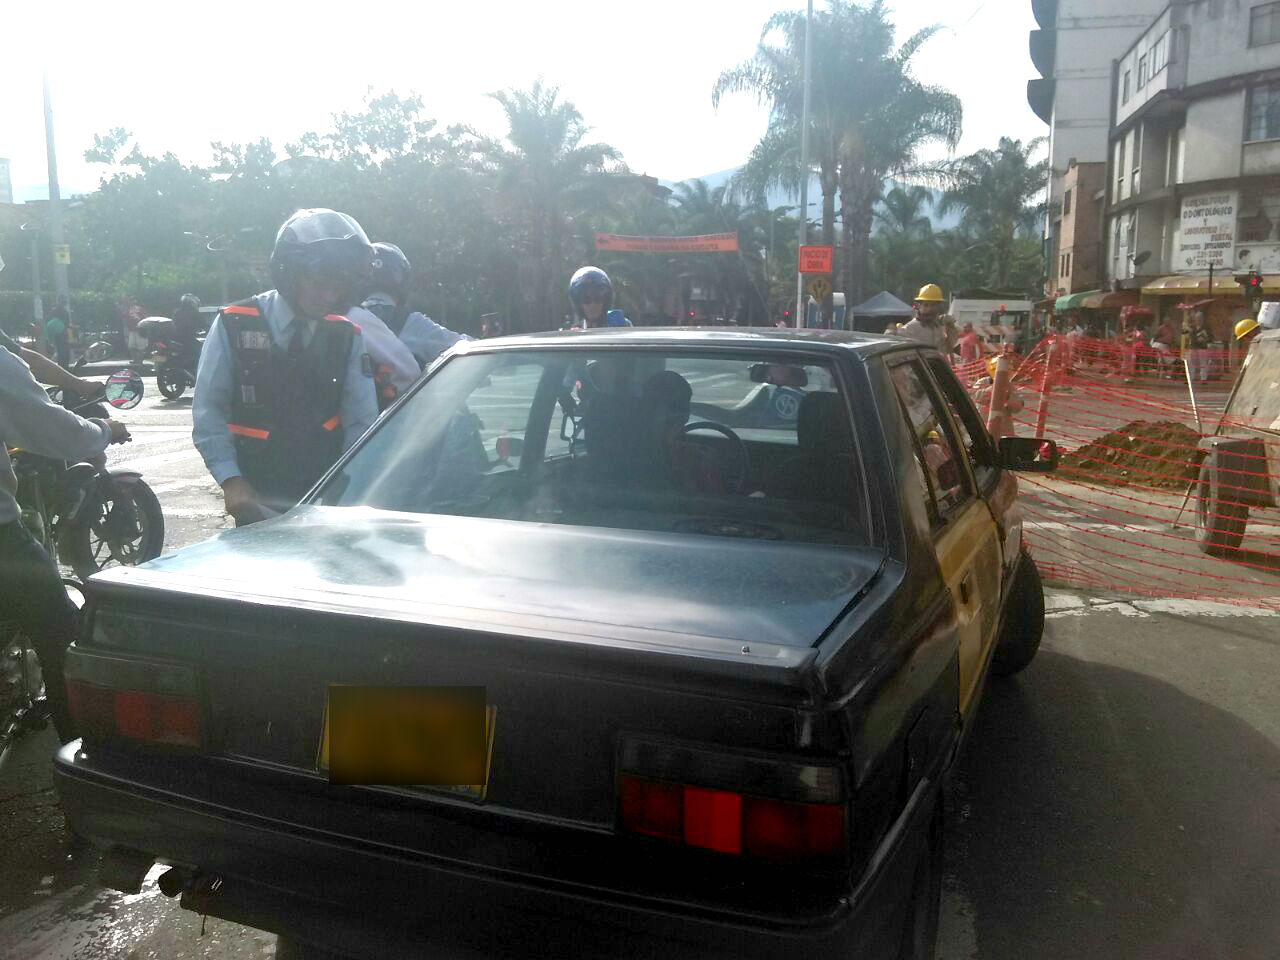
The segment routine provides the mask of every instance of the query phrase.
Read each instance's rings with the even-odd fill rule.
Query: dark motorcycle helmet
[[[292,306],[296,307],[298,283],[310,275],[341,281],[347,306],[354,304],[366,280],[372,251],[372,247],[364,231],[355,219],[345,214],[326,208],[299,209],[285,221],[277,235],[270,262],[272,278],[276,288]]]
[[[614,293],[611,281],[606,272],[596,266],[584,266],[574,273],[569,283],[569,295],[579,317],[585,317],[581,304],[588,294],[598,295],[604,302],[604,311],[601,321],[613,304]]]
[[[370,263],[367,293],[388,293],[399,300],[403,297],[412,274],[411,264],[405,255],[397,245],[385,242],[377,242],[372,245],[373,254]]]

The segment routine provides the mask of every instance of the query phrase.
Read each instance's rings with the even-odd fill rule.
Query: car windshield
[[[845,396],[829,364],[779,355],[610,350],[517,350],[456,356],[437,371],[363,443],[320,491],[319,502],[329,505],[364,505],[395,511],[788,541],[867,544],[865,490]]]

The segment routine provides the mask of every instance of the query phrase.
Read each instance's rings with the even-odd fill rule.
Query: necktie
[[[288,346],[287,351],[288,356],[293,357],[297,357],[302,354],[304,347],[303,343],[305,322],[300,318],[296,318],[293,324],[293,334]]]

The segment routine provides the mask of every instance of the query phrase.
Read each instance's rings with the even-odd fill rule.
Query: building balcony
[[[1058,0],[1031,0],[1032,11],[1038,24],[1042,29],[1051,30],[1056,27]]]
[[[1031,60],[1042,77],[1052,78],[1055,64],[1056,44],[1056,31],[1051,29],[1032,30],[1029,36],[1029,48]]]
[[[1051,78],[1042,78],[1028,80],[1027,89],[1027,98],[1032,111],[1046,124],[1051,122],[1055,89],[1055,81]]]

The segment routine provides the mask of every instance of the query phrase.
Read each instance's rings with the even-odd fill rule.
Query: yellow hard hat
[[[921,287],[915,299],[916,302],[935,302],[939,303],[944,302],[944,298],[941,288],[932,282]]]
[[[989,376],[994,380],[997,371],[998,363],[998,359],[995,355],[987,358],[986,362],[986,366]]]
[[[1247,316],[1235,324],[1234,331],[1234,335],[1237,340],[1242,339],[1257,329],[1259,325],[1257,319],[1251,316]]]

